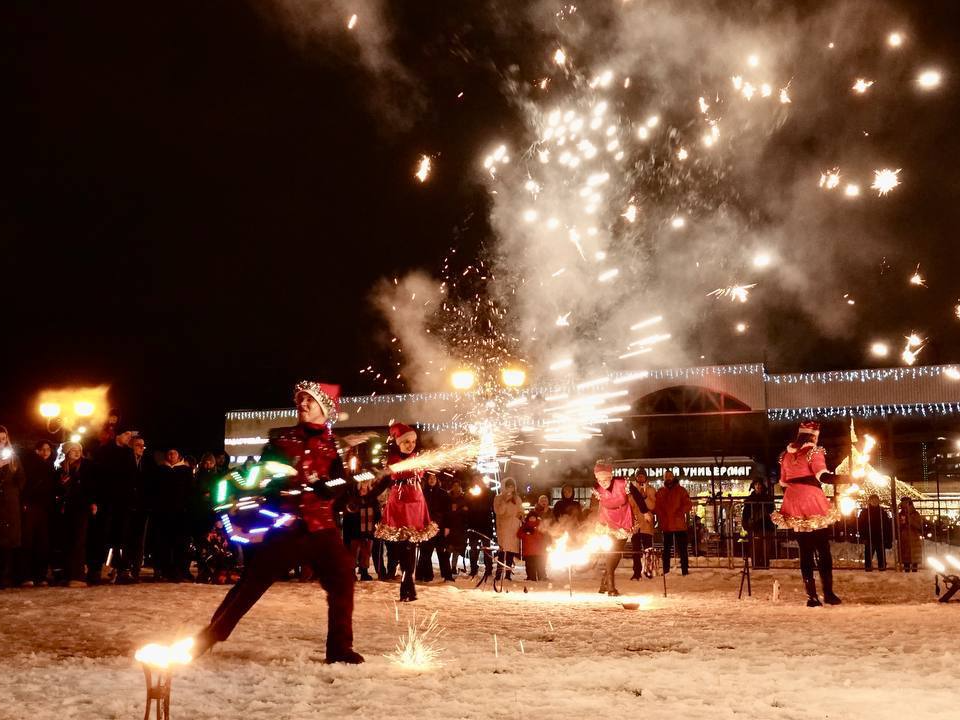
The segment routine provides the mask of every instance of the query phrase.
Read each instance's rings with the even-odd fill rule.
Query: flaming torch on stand
[[[576,548],[569,548],[570,532],[564,532],[562,536],[552,545],[548,549],[548,564],[550,568],[558,570],[566,570],[568,575],[568,585],[570,597],[573,598],[572,585],[572,570],[574,566],[581,567],[589,563],[593,554],[600,552],[608,552],[612,549],[613,543],[612,538],[607,535],[591,535],[583,546]]]
[[[177,665],[187,665],[193,660],[194,637],[188,637],[168,645],[152,643],[138,649],[135,654],[135,659],[141,663],[146,683],[146,704],[144,720],[149,720],[152,703],[156,700],[156,720],[170,720],[170,696],[173,668]]]

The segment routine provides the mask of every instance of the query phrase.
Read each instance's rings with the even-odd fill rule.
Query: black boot
[[[833,582],[832,569],[827,571],[821,570],[820,574],[823,587],[824,598],[824,602],[830,605],[838,605],[842,602],[840,598],[833,593]]]
[[[598,591],[600,594],[604,594],[608,592],[608,575],[606,570],[604,570],[602,575],[600,587]]]
[[[812,578],[803,578],[804,585],[808,598],[807,603],[807,607],[820,607],[822,604],[817,594],[817,591],[815,579],[811,577]]]
[[[620,596],[620,592],[618,590],[615,584],[615,573],[610,573],[609,575],[607,595],[612,596]]]
[[[401,602],[411,602],[417,599],[415,584],[412,575],[408,573],[404,573],[401,580],[400,591],[400,598]]]

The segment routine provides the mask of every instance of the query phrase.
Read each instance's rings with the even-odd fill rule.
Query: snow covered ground
[[[420,586],[420,601],[397,607],[398,585],[376,582],[357,584],[355,624],[356,649],[368,657],[364,666],[323,665],[325,595],[317,584],[277,583],[239,626],[232,637],[192,665],[175,672],[171,716],[184,719],[229,718],[259,719],[340,717],[491,718],[684,718],[869,719],[950,717],[956,700],[960,604],[936,604],[931,574],[839,572],[836,576],[842,607],[806,609],[797,571],[755,571],[752,597],[737,601],[738,572],[696,569],[689,577],[668,576],[668,598],[659,579],[638,583],[619,576],[621,590],[644,596],[640,610],[625,610],[617,600],[596,594],[597,580],[588,572],[575,579],[573,601],[558,584],[514,582],[506,594],[474,589],[466,582]],[[226,591],[223,586],[144,584],[136,586],[0,591],[0,718],[39,720],[50,718],[142,718],[144,698],[143,677],[132,651],[148,641],[168,641],[200,629]],[[415,613],[418,621],[437,610],[444,633],[440,640],[442,667],[420,672],[401,669],[386,659]],[[774,578],[783,585],[780,602],[770,600]]]

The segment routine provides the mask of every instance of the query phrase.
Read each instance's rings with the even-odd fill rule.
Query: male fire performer
[[[815,561],[820,573],[825,602],[832,605],[840,604],[841,600],[833,592],[832,560],[829,543],[830,533],[829,526],[840,519],[840,510],[827,499],[820,484],[839,484],[847,481],[846,476],[839,476],[826,470],[824,448],[817,445],[820,429],[819,422],[808,421],[801,423],[796,440],[789,444],[780,458],[780,484],[786,489],[780,511],[772,513],[770,517],[779,528],[795,530],[799,547],[801,573],[808,598],[807,607],[821,606],[813,573]]]
[[[352,560],[345,547],[334,519],[333,505],[337,494],[347,485],[329,486],[327,480],[343,478],[344,469],[331,429],[332,424],[337,420],[339,387],[310,381],[302,381],[295,386],[294,397],[298,413],[298,425],[273,432],[263,457],[292,465],[297,471],[296,480],[312,489],[291,497],[291,506],[282,508],[292,518],[289,524],[270,530],[245,569],[239,582],[229,592],[214,614],[210,624],[195,638],[194,655],[199,656],[215,643],[226,639],[240,620],[253,606],[279,575],[295,565],[312,566],[327,593],[328,609],[328,625],[326,643],[326,662],[362,663],[365,659],[353,650],[352,612],[355,577]]]

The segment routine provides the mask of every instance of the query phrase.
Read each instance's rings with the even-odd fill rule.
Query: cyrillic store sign
[[[661,479],[667,471],[672,471],[677,478],[694,480],[699,479],[720,478],[741,479],[750,477],[753,470],[753,464],[749,463],[735,464],[693,465],[680,465],[630,466],[614,467],[613,473],[614,477],[632,477],[637,474],[639,470],[644,469],[648,477],[654,479]]]

